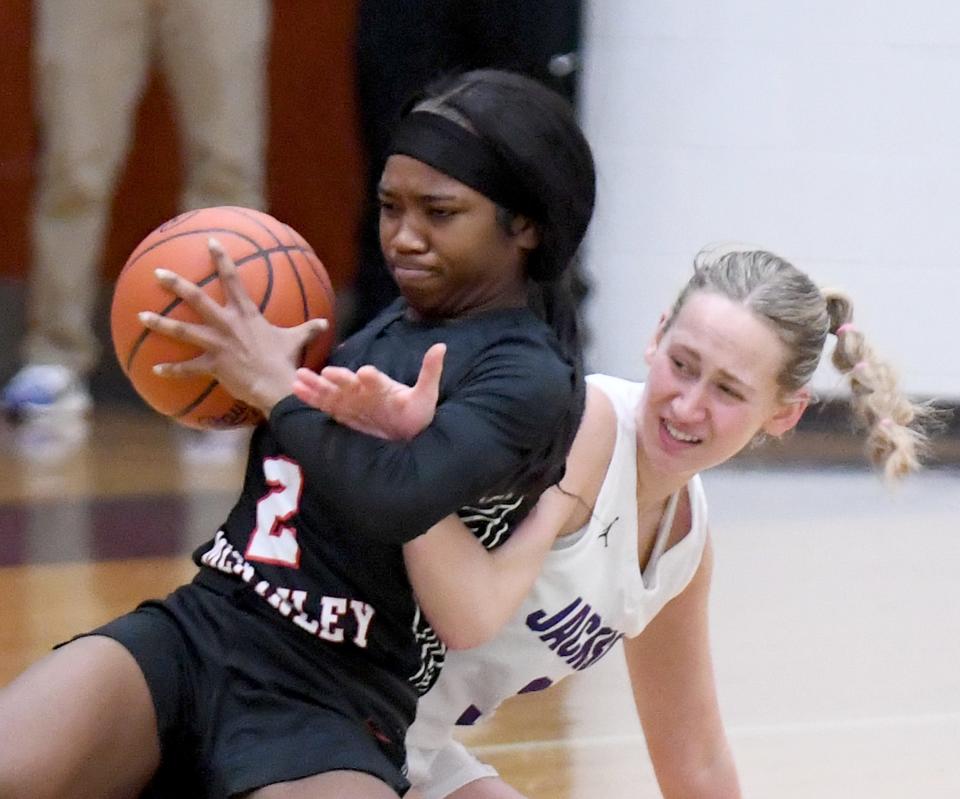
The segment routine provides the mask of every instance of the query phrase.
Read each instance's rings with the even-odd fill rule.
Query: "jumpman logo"
[[[615,523],[619,520],[619,516],[618,516],[604,528],[602,533],[598,537],[604,539],[604,547],[608,549],[608,536],[611,529]]]

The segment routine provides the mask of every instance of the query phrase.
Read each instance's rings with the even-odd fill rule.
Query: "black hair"
[[[563,356],[574,369],[574,398],[559,430],[546,455],[539,475],[527,470],[521,481],[543,487],[556,480],[578,428],[585,401],[582,330],[577,308],[584,287],[574,263],[594,210],[596,177],[592,152],[566,99],[538,81],[522,74],[492,69],[481,69],[443,78],[431,84],[407,105],[407,110],[425,106],[440,113],[449,112],[454,120],[464,124],[493,149],[519,182],[522,194],[534,200],[532,208],[522,210],[538,228],[540,243],[528,256],[526,272],[532,282],[529,302],[532,309],[552,327],[558,339]],[[517,209],[506,209],[499,215],[507,228]]]

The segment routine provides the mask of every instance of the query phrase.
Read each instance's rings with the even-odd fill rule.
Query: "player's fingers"
[[[300,346],[305,345],[326,331],[329,327],[329,321],[323,318],[315,318],[289,329],[295,341],[298,341]]]
[[[319,375],[311,372],[311,377],[304,381],[299,374],[295,379],[292,388],[294,395],[310,406],[323,411],[329,412],[333,409],[335,397],[339,395],[339,390]]]
[[[227,303],[235,307],[244,315],[259,315],[260,311],[257,305],[250,296],[240,278],[239,273],[232,259],[217,239],[211,237],[208,241],[208,248],[218,272],[219,278],[224,290]]]
[[[320,376],[341,390],[352,390],[358,387],[359,383],[357,376],[352,370],[342,367],[328,366],[321,369]]]
[[[311,388],[317,385],[321,379],[319,374],[312,370],[306,367],[301,367],[296,370],[295,376],[297,380],[304,384],[305,387]]]
[[[176,340],[195,345],[207,350],[215,346],[219,342],[215,331],[209,326],[191,323],[166,317],[147,311],[138,313],[138,318],[144,326],[152,331]]]
[[[434,397],[439,396],[439,388],[446,349],[445,343],[437,343],[430,347],[424,356],[418,378],[414,388]]]
[[[301,367],[296,370],[295,379],[302,383],[311,390],[318,391],[325,391],[333,389],[337,387],[325,377],[305,367]]]
[[[183,377],[192,376],[200,374],[212,374],[213,365],[210,356],[205,354],[187,361],[162,363],[155,364],[152,369],[155,374],[164,377]]]
[[[198,285],[167,269],[157,268],[154,273],[159,283],[181,299],[201,316],[203,320],[209,324],[222,325],[222,308],[201,289]]]
[[[317,393],[314,388],[297,377],[293,383],[291,389],[293,394],[303,402],[316,408],[315,401],[317,397]]]
[[[393,386],[399,384],[391,378],[372,365],[363,365],[356,371],[357,383],[368,392],[375,392],[382,393],[387,391]]]

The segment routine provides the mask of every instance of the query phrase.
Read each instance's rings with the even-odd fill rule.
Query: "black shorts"
[[[153,601],[85,635],[104,635],[117,641],[131,652],[145,675],[156,710],[162,754],[162,766],[144,797],[168,797],[226,799],[264,786],[335,770],[351,770],[372,774],[403,795],[410,786],[405,777],[403,734],[406,727],[362,706],[349,690],[351,675],[337,662],[322,666],[290,649],[288,637],[276,631],[277,623],[244,609],[234,598],[194,583],[182,587],[162,601]]]

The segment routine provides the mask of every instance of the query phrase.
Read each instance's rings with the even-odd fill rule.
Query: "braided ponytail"
[[[898,478],[919,468],[921,455],[926,451],[927,436],[923,429],[934,413],[929,407],[913,403],[900,391],[896,373],[888,363],[878,358],[866,341],[864,334],[852,324],[853,312],[852,303],[846,295],[834,289],[825,289],[823,293],[830,322],[829,332],[837,337],[831,361],[837,370],[847,377],[851,391],[851,408],[856,424],[867,432],[867,454],[872,463],[882,468],[888,480]]]

